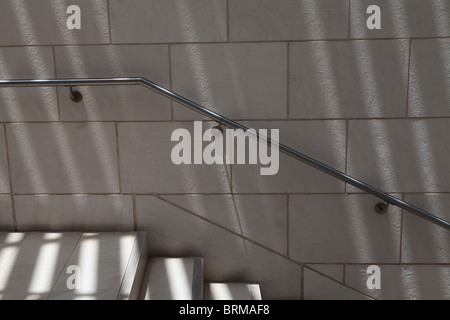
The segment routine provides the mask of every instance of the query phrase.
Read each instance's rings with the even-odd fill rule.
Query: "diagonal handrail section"
[[[233,129],[240,129],[251,134],[256,138],[263,141],[271,146],[277,146],[280,151],[285,154],[345,182],[350,184],[364,191],[377,197],[386,202],[386,206],[378,207],[379,211],[383,211],[388,204],[392,204],[448,230],[450,230],[450,222],[440,218],[428,212],[402,200],[388,194],[366,183],[352,177],[287,146],[262,135],[257,132],[246,127],[186,98],[142,77],[130,77],[126,78],[68,78],[64,79],[20,80],[0,80],[0,87],[37,87],[60,86],[72,87],[75,86],[100,86],[123,85],[141,85],[185,106],[223,125]]]

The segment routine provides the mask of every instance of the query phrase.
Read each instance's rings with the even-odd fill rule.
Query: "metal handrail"
[[[81,78],[34,80],[0,80],[0,87],[35,87],[58,86],[65,86],[69,87],[78,86],[129,85],[141,85],[183,105],[219,123],[233,129],[241,129],[250,133],[256,138],[261,139],[272,146],[277,146],[280,151],[289,156],[356,187],[381,199],[387,204],[377,204],[376,209],[378,213],[386,211],[387,205],[391,204],[399,207],[450,231],[450,222],[442,219],[428,212],[390,195],[374,187],[352,177],[293,149],[258,133],[209,109],[202,106],[169,90],[141,77],[131,77],[129,78]]]

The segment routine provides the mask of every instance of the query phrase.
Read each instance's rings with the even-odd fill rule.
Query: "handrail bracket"
[[[78,90],[74,90],[72,85],[71,87],[70,85],[70,99],[74,102],[78,102],[82,101],[83,97],[83,95]]]
[[[376,204],[374,208],[376,213],[379,214],[385,214],[387,212],[389,204],[390,204],[389,202],[383,203],[385,202],[380,202]]]

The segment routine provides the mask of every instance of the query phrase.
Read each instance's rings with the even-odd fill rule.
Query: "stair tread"
[[[181,258],[171,257],[155,257],[148,260],[143,282],[141,288],[141,292],[140,299],[145,300],[199,300],[203,298],[203,258],[199,257],[185,257]]]
[[[229,283],[205,283],[204,296],[204,300],[262,300],[259,284],[249,283],[242,283],[233,282]]]

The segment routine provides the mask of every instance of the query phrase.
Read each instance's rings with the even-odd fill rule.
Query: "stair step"
[[[207,300],[262,300],[259,284],[235,283],[205,283],[204,290],[204,299]]]
[[[203,258],[199,257],[171,258],[159,257],[157,258],[151,258],[148,260],[144,277],[141,288],[140,300],[203,300]]]
[[[21,233],[9,232],[0,232],[0,300],[49,299],[53,300],[96,299],[110,300],[117,299],[125,300],[138,298],[144,269],[147,258],[147,237],[146,232],[25,232]]]

